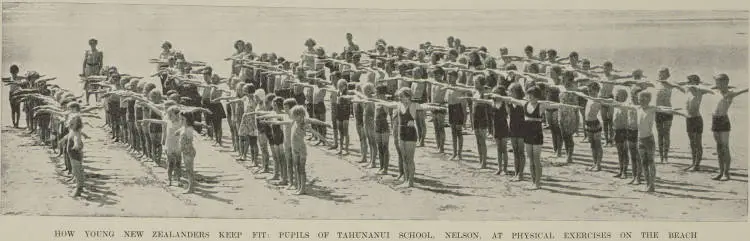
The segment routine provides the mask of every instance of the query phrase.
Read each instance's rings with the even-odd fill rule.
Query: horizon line
[[[654,6],[647,8],[605,8],[601,7],[581,8],[572,8],[569,6],[581,6],[577,4],[562,4],[563,7],[549,7],[551,4],[545,4],[546,8],[539,8],[538,5],[520,5],[508,4],[501,8],[490,6],[467,8],[462,6],[473,6],[472,4],[464,4],[461,6],[445,7],[429,7],[437,4],[427,4],[427,7],[418,7],[408,6],[400,8],[393,6],[395,4],[387,4],[389,0],[382,0],[374,6],[366,1],[360,2],[362,6],[353,6],[350,1],[345,4],[318,4],[307,2],[301,2],[304,4],[297,4],[279,5],[278,1],[273,1],[269,4],[263,4],[262,1],[240,1],[242,2],[224,0],[206,1],[202,4],[196,3],[204,0],[187,0],[183,1],[167,0],[157,2],[144,0],[116,1],[90,0],[81,0],[77,1],[71,0],[44,0],[40,1],[30,0],[18,0],[16,1],[3,1],[3,7],[5,3],[28,4],[84,4],[89,5],[96,4],[119,5],[142,5],[165,6],[213,7],[237,7],[260,8],[285,9],[308,9],[341,10],[353,9],[362,10],[389,10],[412,11],[416,10],[421,11],[484,11],[507,10],[528,10],[551,11],[635,11],[650,12],[671,11],[722,12],[750,12],[748,9],[724,8],[707,9],[705,8],[677,8],[671,9],[653,8]],[[285,4],[289,2],[295,2],[295,0],[287,0],[280,3]],[[442,2],[439,0],[434,0],[434,2]],[[406,1],[409,2],[420,2],[418,1]],[[337,0],[326,0],[329,1],[339,1]]]

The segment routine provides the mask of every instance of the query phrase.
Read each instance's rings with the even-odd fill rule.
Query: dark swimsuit
[[[478,103],[473,103],[474,107],[472,122],[474,130],[475,129],[485,129],[489,128],[490,121],[489,118],[489,111],[491,107],[491,106],[485,103],[480,103],[476,102]],[[480,94],[480,99],[484,97],[484,94]]]
[[[509,137],[522,138],[526,136],[524,131],[526,127],[525,114],[524,106],[509,105],[510,110],[509,117],[509,126],[508,135]]]
[[[509,136],[508,123],[507,119],[508,115],[505,102],[499,107],[493,109],[493,116],[494,138],[498,139],[504,138]]]
[[[409,111],[409,108],[407,108],[406,113],[402,113],[399,109],[400,128],[399,135],[401,141],[407,141],[416,142],[417,140],[417,131],[416,127],[411,126],[407,126],[409,122],[414,120],[414,119]]]
[[[376,133],[388,133],[389,131],[388,116],[387,110],[386,108],[381,106],[382,107],[377,107],[375,113],[375,129]]]
[[[730,120],[727,115],[722,115],[724,116],[713,116],[712,127],[712,131],[717,132],[727,132],[731,130],[731,125]]]
[[[527,108],[529,104],[528,101],[523,107],[524,115],[526,122],[525,126],[526,126],[527,135],[525,136],[524,141],[526,144],[535,145],[543,145],[543,138],[542,117],[539,108],[539,104],[535,105],[535,109],[532,113],[528,113]]]
[[[452,126],[453,125],[461,126],[465,124],[465,109],[464,109],[462,104],[460,103],[456,103],[458,104],[449,104],[448,106],[449,118],[449,122]]]
[[[284,134],[281,125],[271,125],[271,132],[272,134],[270,139],[269,137],[269,141],[270,145],[279,145],[283,144],[284,138]]]
[[[351,100],[343,98],[340,98],[336,106],[336,120],[343,121],[345,121],[350,120],[349,119],[351,112],[352,105]]]

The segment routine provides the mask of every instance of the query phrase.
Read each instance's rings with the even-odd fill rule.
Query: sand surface
[[[732,110],[732,165],[733,181],[719,182],[710,180],[717,167],[714,142],[709,127],[704,134],[704,172],[682,172],[691,161],[683,121],[677,117],[672,133],[672,151],[669,164],[658,164],[657,193],[642,193],[644,186],[626,185],[627,180],[613,178],[617,166],[614,148],[605,148],[604,171],[598,172],[584,171],[591,161],[588,143],[577,143],[575,163],[570,165],[552,155],[549,134],[545,133],[543,190],[527,191],[528,182],[510,182],[508,177],[494,175],[496,165],[494,144],[489,145],[490,169],[478,169],[474,138],[466,133],[464,162],[451,161],[448,156],[435,153],[432,125],[428,123],[427,146],[416,150],[417,188],[395,188],[395,150],[391,149],[391,175],[383,176],[359,163],[359,144],[351,123],[352,153],[342,157],[324,148],[310,146],[307,164],[309,179],[312,183],[310,195],[297,196],[266,181],[269,175],[255,174],[249,163],[237,162],[230,147],[214,147],[208,139],[197,141],[196,171],[199,175],[197,194],[183,194],[183,188],[166,186],[166,170],[127,151],[127,147],[111,141],[100,120],[94,120],[84,129],[93,139],[86,140],[85,159],[89,190],[81,199],[69,197],[74,185],[61,170],[62,162],[23,130],[11,128],[7,98],[1,98],[2,152],[1,170],[2,190],[0,211],[6,215],[53,215],[100,216],[335,219],[538,220],[618,220],[747,221],[747,125],[741,125],[747,117],[747,95],[736,100]],[[164,7],[118,12],[113,9],[140,7],[112,5],[97,8],[87,5],[12,5],[3,3],[3,72],[11,62],[22,64],[22,70],[32,69],[60,77],[59,84],[74,88],[86,40],[92,36],[99,38],[106,53],[105,63],[121,66],[124,72],[145,75],[154,68],[145,61],[157,55],[159,42],[168,38],[191,58],[217,64],[219,73],[229,72],[220,59],[231,53],[231,44],[236,38],[256,41],[259,52],[272,50],[291,57],[301,51],[305,36],[314,36],[335,52],[342,45],[345,31],[353,31],[361,42],[372,42],[379,35],[393,42],[411,46],[425,40],[438,42],[449,34],[462,35],[470,43],[487,43],[491,50],[500,46],[487,39],[504,36],[522,27],[520,22],[495,26],[499,33],[466,30],[473,20],[457,21],[437,29],[430,29],[422,19],[430,14],[409,12],[403,13],[401,19],[412,18],[411,25],[398,27],[391,12],[360,10],[354,14],[337,10],[247,10],[254,14],[241,15],[233,8],[216,8],[210,14],[226,16],[213,22],[195,23],[210,32],[211,37],[182,25],[185,16],[202,9],[188,6],[178,13],[165,13]],[[675,78],[697,72],[706,78],[717,71],[728,72],[737,86],[747,86],[747,36],[747,21],[691,24],[658,23],[623,24],[621,19],[641,15],[621,14],[615,19],[599,13],[586,15],[589,20],[608,19],[616,29],[607,28],[606,22],[589,32],[582,21],[568,23],[578,31],[563,36],[601,36],[606,41],[584,43],[554,39],[562,26],[544,25],[542,20],[525,23],[531,26],[543,26],[518,32],[524,38],[506,38],[513,53],[518,53],[526,43],[560,47],[559,52],[565,53],[573,49],[597,62],[610,59],[623,69],[641,68],[653,76],[658,65],[672,66]],[[278,26],[288,26],[288,37],[247,34]],[[707,97],[702,112],[707,116],[716,99]],[[320,25],[298,22],[313,14]],[[675,93],[674,105],[682,105],[685,96]],[[352,18],[347,24],[337,20],[336,15]],[[269,21],[255,22],[246,20],[261,17]],[[59,36],[55,38],[38,37],[46,33]],[[79,15],[64,14],[81,8]],[[458,16],[465,16],[465,12],[449,13]],[[244,27],[236,22],[253,22]],[[487,29],[489,22],[476,27]],[[410,33],[409,26],[421,29]],[[91,24],[93,20],[110,24]],[[206,51],[206,45],[218,48]],[[247,29],[238,34],[235,29]]]

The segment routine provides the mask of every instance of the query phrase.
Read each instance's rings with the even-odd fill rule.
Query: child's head
[[[586,59],[583,59],[581,62],[581,67],[583,70],[587,70],[591,68],[591,64],[590,60]]]
[[[294,122],[303,122],[307,116],[308,114],[306,110],[303,106],[297,105],[299,106],[295,106],[289,110],[291,116]]]
[[[170,106],[172,107],[168,107],[166,112],[169,120],[176,121],[180,119],[180,109],[176,106]]]
[[[245,95],[249,96],[255,93],[256,89],[254,85],[252,84],[247,84],[243,86],[242,91]]]
[[[16,75],[18,74],[20,70],[18,66],[16,65],[11,65],[10,68],[10,72],[12,75]]]
[[[593,82],[588,85],[588,95],[593,97],[597,97],[600,90],[600,86],[597,82]]]
[[[262,89],[256,89],[254,93],[254,96],[256,100],[261,101],[265,98],[266,94],[264,90]]]
[[[268,108],[272,107],[272,103],[273,101],[276,97],[276,95],[272,93],[268,93],[265,98],[265,104],[267,108]]]
[[[399,98],[401,102],[407,103],[410,102],[413,96],[413,92],[412,92],[411,88],[407,87],[403,87],[396,92],[396,94]]]
[[[371,97],[375,94],[375,90],[374,85],[370,83],[367,83],[362,87],[362,91],[366,96]]]
[[[347,81],[344,79],[339,79],[336,84],[337,89],[341,91],[346,90],[347,88]]]
[[[286,111],[288,111],[297,105],[297,101],[293,98],[290,98],[283,100],[283,109]],[[280,98],[282,97],[277,97]]]
[[[507,91],[506,87],[502,85],[498,85],[493,89],[493,93],[499,95],[503,96],[507,96]]]
[[[658,72],[659,80],[664,80],[668,79],[671,75],[670,76],[670,72],[669,68],[665,67],[661,67]]]
[[[80,103],[73,101],[69,103],[68,102],[67,109],[73,112],[79,112],[81,109]]]
[[[156,89],[156,85],[153,83],[145,83],[144,81],[145,84],[143,88],[143,93],[145,94],[149,94],[152,90]]]
[[[516,82],[511,84],[509,89],[510,91],[511,96],[516,99],[523,99],[524,97],[524,93],[523,88],[520,83]]]
[[[458,76],[458,71],[454,70],[456,69],[452,69],[447,72],[448,79],[448,83],[451,84],[455,84],[457,82]]]
[[[485,89],[486,83],[486,79],[484,76],[480,75],[478,76],[476,76],[474,82],[475,85],[474,86],[476,90],[481,91]]]
[[[637,80],[641,79],[645,76],[643,76],[643,71],[641,69],[637,69],[632,72],[632,74],[633,78]]]
[[[628,94],[627,90],[623,89],[618,89],[617,91],[616,89],[615,97],[616,101],[620,102],[624,102],[627,100]]]
[[[540,88],[536,86],[532,86],[526,90],[526,94],[528,94],[529,100],[540,100],[542,97],[542,92]]]
[[[652,96],[651,92],[647,91],[641,91],[638,95],[638,104],[644,106],[649,105],[652,98]]]
[[[717,87],[720,89],[725,89],[729,87],[729,82],[730,80],[727,74],[722,73],[715,76],[714,77],[716,87]]]
[[[177,93],[169,95],[168,99],[175,102],[176,103],[180,103],[180,98],[179,94],[175,94]]]
[[[163,100],[162,92],[154,89],[148,92],[148,99],[152,102],[158,104],[162,102]]]
[[[272,108],[276,111],[281,111],[283,108],[284,98],[279,96],[276,96],[272,101]]]
[[[385,96],[388,92],[388,86],[386,85],[379,85],[375,87],[375,91],[377,96]]]
[[[247,84],[243,82],[237,84],[235,92],[236,93],[238,97],[243,97],[245,93],[244,90],[244,89]]]

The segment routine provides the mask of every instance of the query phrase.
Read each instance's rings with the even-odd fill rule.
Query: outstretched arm
[[[748,88],[746,88],[744,89],[739,91],[733,92],[731,93],[731,97],[733,98],[742,94],[744,94],[748,92]]]

